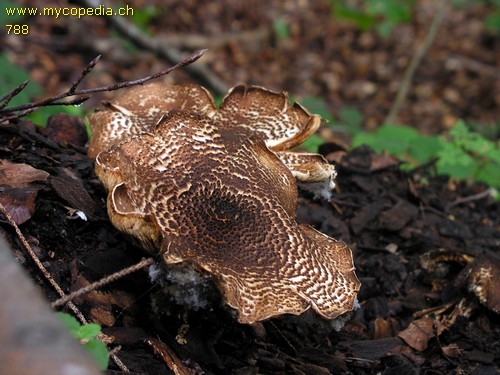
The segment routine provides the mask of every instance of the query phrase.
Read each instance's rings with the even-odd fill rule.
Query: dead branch
[[[0,110],[6,107],[12,99],[13,98],[21,92],[26,87],[30,80],[26,80],[18,86],[11,91],[1,97],[0,98]]]
[[[477,60],[470,57],[454,53],[448,58],[447,63],[455,67],[460,66],[467,70],[469,70],[478,74],[491,76],[493,79],[500,80],[500,70],[496,67]]]
[[[420,48],[415,53],[408,67],[405,72],[404,76],[392,106],[387,116],[384,121],[385,124],[389,124],[393,123],[400,110],[402,105],[405,100],[407,95],[416,70],[420,64],[427,51],[432,44],[436,36],[444,17],[445,11],[447,8],[448,0],[442,0],[438,11],[437,12]]]
[[[103,286],[113,282],[121,278],[130,274],[153,264],[155,259],[151,258],[147,258],[142,260],[136,264],[116,272],[101,279],[97,281],[75,291],[55,301],[50,306],[55,307],[61,306],[82,295],[95,290]]]
[[[197,60],[204,55],[207,49],[199,51],[187,58],[169,68],[141,79],[127,81],[103,87],[79,90],[76,90],[81,81],[91,72],[100,58],[99,56],[90,62],[75,81],[71,85],[70,89],[60,94],[34,102],[21,105],[9,108],[4,108],[0,110],[0,123],[9,120],[20,118],[40,107],[52,105],[80,105],[90,97],[89,94],[108,91],[114,91],[119,89],[143,84],[146,82],[168,74],[178,68],[186,66]],[[27,85],[23,83],[6,95],[4,95],[5,99],[9,101],[23,90]],[[72,96],[79,96],[69,101],[62,101],[60,100]]]

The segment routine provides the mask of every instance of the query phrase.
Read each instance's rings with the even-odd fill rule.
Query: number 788
[[[7,33],[8,35],[12,34],[17,35],[27,35],[29,32],[29,26],[27,25],[16,25],[9,24],[5,25],[7,29]]]

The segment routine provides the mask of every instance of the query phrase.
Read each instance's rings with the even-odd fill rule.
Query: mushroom
[[[360,284],[355,274],[351,251],[346,244],[329,237],[304,224],[298,224],[295,219],[298,193],[295,179],[331,183],[334,170],[321,156],[313,154],[294,155],[286,149],[301,142],[319,126],[319,117],[311,115],[297,104],[290,108],[287,96],[256,87],[236,86],[224,99],[220,109],[216,108],[208,92],[196,85],[166,86],[157,84],[131,89],[103,110],[89,116],[94,134],[89,151],[90,156],[96,155],[96,172],[108,191],[108,210],[111,221],[120,230],[137,239],[146,251],[160,253],[165,265],[182,265],[212,277],[227,304],[237,311],[239,322],[248,324],[283,314],[300,314],[312,307],[322,318],[333,319],[353,309]]]
[[[197,84],[173,85],[155,84],[132,87],[112,102],[104,102],[105,109],[94,113],[89,118],[91,124],[92,136],[88,152],[89,157],[96,157],[99,152],[143,132],[151,131],[165,114],[174,109],[183,110],[205,115],[217,121],[220,127],[245,136],[256,135],[265,141],[267,147],[273,151],[290,170],[302,187],[328,199],[335,186],[334,180],[336,173],[334,166],[328,163],[324,157],[318,154],[285,151],[300,144],[317,130],[321,121],[319,116],[309,114],[298,102],[291,107],[286,93],[276,93],[260,87],[239,85],[231,89],[223,99],[220,109],[215,106],[215,101],[207,90]]]

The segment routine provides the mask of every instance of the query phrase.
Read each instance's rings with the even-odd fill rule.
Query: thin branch
[[[208,50],[204,49],[199,51],[187,58],[167,69],[144,78],[130,81],[127,81],[104,87],[79,90],[74,90],[73,87],[74,83],[78,83],[89,73],[85,71],[92,65],[92,61],[81,74],[79,78],[74,82],[70,89],[58,95],[35,102],[4,109],[0,111],[0,116],[18,111],[22,111],[49,105],[53,105],[53,103],[70,96],[78,96],[91,94],[101,92],[117,90],[126,87],[141,85],[150,80],[166,75],[179,68],[190,64],[199,59]],[[69,103],[59,101],[60,105],[72,104],[71,100]],[[6,118],[0,117],[0,123]],[[90,70],[94,67],[92,66]]]
[[[2,113],[2,111],[0,111],[0,123],[21,118],[37,110],[40,107],[35,107],[28,109],[15,113],[8,115],[3,116]]]
[[[500,70],[496,67],[474,59],[463,55],[455,54],[451,54],[448,61],[453,64],[457,64],[462,66],[466,69],[483,75],[489,75],[498,80],[500,79]]]
[[[389,124],[393,123],[399,112],[403,103],[405,100],[411,85],[416,69],[420,64],[427,51],[432,44],[436,36],[440,26],[444,18],[445,12],[447,8],[448,0],[442,0],[440,6],[426,35],[422,44],[413,57],[405,73],[393,104],[387,116],[384,121],[385,124]]]
[[[0,105],[0,110],[6,107],[12,99],[13,98],[19,94],[25,88],[29,82],[29,80],[26,80],[18,86],[8,93],[0,97],[0,102],[2,102]]]
[[[489,188],[478,193],[464,197],[457,198],[456,200],[452,202],[447,205],[447,209],[449,209],[457,205],[474,201],[480,200],[492,195],[493,189]]]
[[[69,105],[73,105],[77,106],[81,105],[91,97],[90,95],[86,95],[88,96],[84,96],[65,101],[61,101],[50,103],[49,103],[45,106],[56,106]]]
[[[123,269],[105,277],[97,281],[75,291],[55,301],[50,306],[55,307],[61,306],[78,297],[82,295],[95,290],[103,286],[113,282],[121,278],[146,267],[154,263],[154,258],[147,258],[142,260],[138,263],[131,266]]]
[[[153,52],[163,59],[171,63],[178,61],[182,55],[181,51],[175,47],[164,44],[160,38],[153,38],[145,33],[134,24],[126,19],[126,17],[111,16],[105,18],[117,31],[125,36],[136,45],[142,48]],[[192,65],[185,68],[191,75],[197,78],[200,82],[217,95],[222,95],[226,93],[228,88],[226,84],[210,70],[207,66],[201,65]],[[87,7],[98,7],[104,5],[109,6],[104,0],[78,0],[77,2]]]
[[[100,54],[87,65],[80,75],[73,83],[71,87],[68,91],[71,95],[74,95],[76,89],[84,78],[91,72],[101,58],[103,54]]]

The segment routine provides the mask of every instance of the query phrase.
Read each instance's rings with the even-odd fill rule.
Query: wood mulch
[[[494,374],[500,366],[499,284],[500,264],[498,253],[500,234],[498,223],[500,204],[484,193],[486,186],[457,184],[446,177],[431,177],[432,164],[410,173],[400,171],[397,161],[385,155],[376,155],[365,147],[346,153],[333,144],[324,144],[320,151],[339,167],[338,186],[330,202],[315,200],[301,192],[298,220],[352,245],[358,277],[363,283],[359,296],[360,306],[339,332],[311,312],[299,317],[276,318],[251,326],[238,324],[224,305],[216,303],[211,309],[191,311],[177,305],[155,284],[150,282],[147,271],[139,271],[96,291],[77,298],[75,302],[89,319],[101,324],[105,333],[114,339],[112,346],[120,345],[119,357],[133,373],[169,374],[176,363],[189,373],[224,374],[344,374],[409,373],[442,374],[455,373]],[[48,178],[26,183],[16,189],[3,185],[0,195],[3,204],[20,217],[21,230],[53,277],[67,293],[139,261],[144,255],[141,250],[131,245],[109,222],[106,211],[105,192],[93,173],[93,161],[85,156],[85,137],[80,119],[62,116],[51,120],[43,135],[29,123],[0,127],[0,158],[18,164],[24,163],[50,174]],[[58,298],[20,247],[11,228],[2,222],[2,232],[9,240],[16,256],[52,301]],[[74,209],[83,211],[89,220],[84,221],[74,214]],[[121,373],[112,363],[108,374]],[[67,130],[71,128],[76,130],[68,139]],[[66,140],[59,138],[63,128]]]

